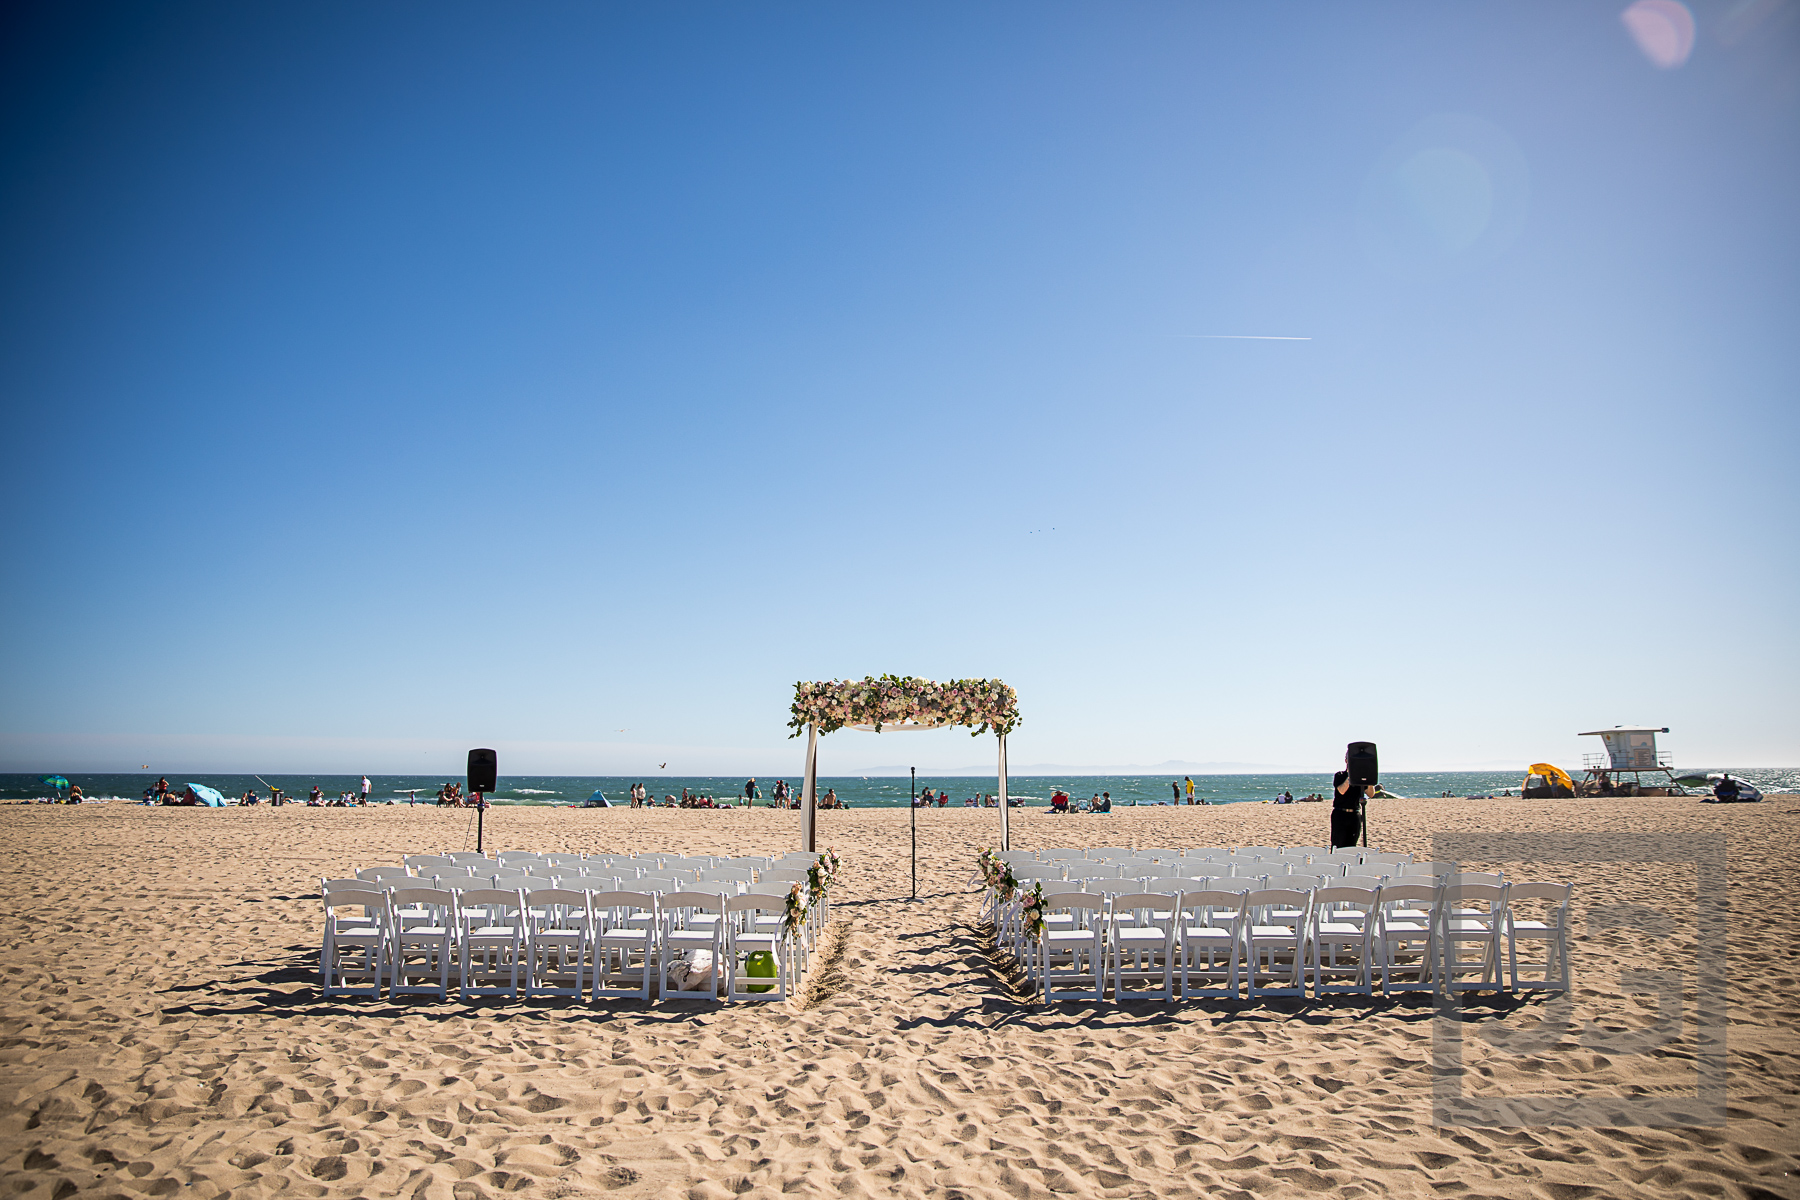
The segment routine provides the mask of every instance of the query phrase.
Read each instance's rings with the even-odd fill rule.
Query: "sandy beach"
[[[422,808],[177,810],[112,805],[2,808],[6,1004],[0,1014],[0,1170],[8,1196],[138,1196],[671,1197],[888,1195],[949,1198],[1298,1195],[1469,1197],[1797,1196],[1800,939],[1793,899],[1800,797],[1775,796],[1759,806],[1705,807],[1692,800],[1384,802],[1371,808],[1371,843],[1427,858],[1434,833],[1587,834],[1602,853],[1634,833],[1726,834],[1731,868],[1726,1121],[1709,1128],[1436,1127],[1430,998],[1034,1005],[977,928],[978,896],[967,884],[977,846],[997,839],[997,813],[954,809],[919,812],[920,901],[908,901],[908,811],[820,813],[820,842],[841,854],[846,881],[805,996],[789,1005],[327,1001],[318,995],[319,877],[467,844],[469,813]],[[1622,1029],[1655,1016],[1654,994],[1625,995],[1620,973],[1693,961],[1695,872],[1649,864],[1493,864],[1517,879],[1567,878],[1576,882],[1574,1022]],[[1506,1036],[1539,1033],[1552,999],[1479,996],[1462,1007],[1464,1095],[1673,1096],[1694,1092],[1696,983],[1688,971],[1682,1036],[1646,1054],[1606,1055],[1554,1030],[1529,1054]],[[769,853],[797,847],[796,813],[512,809],[490,813],[489,849]],[[1325,837],[1324,805],[1122,810],[1109,818],[1018,814],[1014,846],[1308,844]],[[1599,906],[1654,905],[1670,918],[1662,938],[1587,923]]]

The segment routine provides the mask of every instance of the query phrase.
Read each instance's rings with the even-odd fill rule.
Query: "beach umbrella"
[[[53,788],[62,789],[66,789],[70,786],[69,779],[60,775],[48,775],[41,778],[41,782],[45,785]]]

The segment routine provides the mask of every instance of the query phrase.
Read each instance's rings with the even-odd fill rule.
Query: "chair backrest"
[[[1279,848],[1268,846],[1241,846],[1236,848],[1235,853],[1240,856],[1271,856],[1280,853]]]
[[[1112,909],[1115,920],[1122,914],[1145,912],[1172,911],[1178,908],[1182,893],[1178,890],[1173,893],[1143,892],[1130,892],[1118,894],[1112,898]]]
[[[534,908],[556,906],[569,908],[586,909],[589,902],[589,893],[582,890],[557,887],[529,890],[525,896],[526,904]]]
[[[448,852],[442,856],[456,863],[465,863],[479,866],[484,863],[492,863],[497,866],[497,860],[483,853],[477,852]]]
[[[404,879],[412,877],[410,872],[404,867],[377,867],[357,870],[356,874],[358,878],[368,881],[377,881],[389,879]]]
[[[729,882],[748,883],[753,882],[753,872],[746,868],[716,867],[698,872],[698,882],[707,883]]]
[[[544,856],[545,860],[551,864],[560,866],[571,865],[581,865],[585,863],[585,857],[577,853],[552,853]]]
[[[378,882],[355,878],[325,879],[321,878],[321,894],[329,894],[335,891],[385,891],[388,886]]]
[[[1282,876],[1270,875],[1270,885],[1292,890],[1309,890],[1325,886],[1334,881],[1328,877],[1316,874],[1305,873]]]
[[[1137,851],[1138,857],[1152,859],[1156,861],[1166,863],[1174,861],[1181,857],[1180,852],[1170,848],[1141,848]]]
[[[729,866],[757,871],[767,869],[771,864],[771,860],[763,856],[739,856],[728,859]]]
[[[502,871],[497,873],[488,880],[491,886],[503,890],[519,890],[528,891],[541,888],[551,888],[557,885],[552,877]]]
[[[500,888],[480,888],[454,892],[454,909],[460,923],[475,919],[490,920],[503,919],[497,910],[511,909],[515,917],[525,909],[522,891]]]
[[[1455,864],[1435,862],[1409,862],[1401,863],[1394,874],[1404,877],[1423,876],[1440,877],[1454,872]]]
[[[656,903],[656,896],[646,893],[623,890],[585,893],[595,910],[635,909],[647,912],[655,911]]]
[[[435,866],[447,866],[453,864],[456,860],[446,855],[411,855],[403,857],[403,864],[408,867]]]
[[[659,899],[659,908],[666,918],[679,919],[690,912],[702,912],[714,914],[723,914],[726,897],[719,894],[696,891],[680,891],[663,894]]]
[[[1279,887],[1253,889],[1244,894],[1244,903],[1247,910],[1264,910],[1275,908],[1300,910],[1304,916],[1309,910],[1311,892]]]
[[[779,895],[762,892],[752,891],[741,895],[724,897],[725,913],[748,912],[784,912],[786,908],[786,892]]]
[[[1360,852],[1360,861],[1365,864],[1380,862],[1388,864],[1409,863],[1414,859],[1410,853],[1385,852],[1373,850],[1364,850]]]
[[[1218,889],[1208,888],[1183,892],[1180,897],[1179,905],[1182,910],[1196,913],[1204,923],[1210,922],[1214,914],[1227,911],[1235,918],[1242,915],[1244,908],[1244,900],[1248,892],[1235,892]]]
[[[1107,902],[1105,897],[1097,894],[1082,892],[1060,892],[1053,894],[1046,892],[1044,898],[1045,911],[1080,909],[1090,911],[1103,911]]]
[[[1121,877],[1121,869],[1115,864],[1087,863],[1078,868],[1070,867],[1070,878],[1099,879],[1116,879]]]
[[[455,895],[446,887],[397,887],[389,895],[389,900],[396,909],[408,909],[412,907],[426,907],[448,911],[455,908]]]
[[[364,881],[348,881],[363,882],[362,888],[344,887],[326,891],[323,898],[328,917],[336,917],[336,909],[342,907],[363,907],[369,916],[386,913],[389,902],[389,892],[370,888]]]
[[[1509,889],[1503,884],[1499,885],[1484,883],[1448,883],[1442,889],[1440,902],[1452,905],[1486,904],[1490,912],[1497,913],[1502,909]]]
[[[1340,886],[1333,885],[1316,889],[1313,893],[1314,913],[1322,913],[1348,907],[1355,908],[1364,913],[1372,911],[1379,901],[1379,888]]]
[[[1177,876],[1155,876],[1146,878],[1144,887],[1147,892],[1166,892],[1178,895],[1182,894],[1191,887],[1193,881],[1189,878]]]
[[[1057,849],[1040,851],[1040,857],[1047,861],[1055,860],[1082,859],[1086,857],[1086,852],[1078,849]]]
[[[1415,879],[1403,879],[1382,885],[1380,902],[1383,909],[1390,909],[1399,903],[1410,906],[1427,905],[1434,906],[1440,901],[1441,889],[1435,881],[1415,877]]]
[[[1365,873],[1350,873],[1338,878],[1334,878],[1329,881],[1330,886],[1370,888],[1382,886],[1390,880],[1390,876]]]
[[[762,874],[762,881],[788,883],[805,882],[807,871],[784,868],[766,870]]]
[[[1501,886],[1504,882],[1503,873],[1495,872],[1458,872],[1449,876],[1447,882],[1452,885],[1469,884],[1487,884],[1493,886]]]

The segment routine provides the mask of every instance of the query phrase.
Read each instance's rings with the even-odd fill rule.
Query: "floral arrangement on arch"
[[[1001,903],[1010,901],[1018,889],[1018,883],[1009,864],[1002,860],[997,853],[988,847],[979,847],[977,858],[977,876],[971,880],[972,884],[978,882],[997,893]]]
[[[1021,916],[1022,928],[1027,937],[1035,941],[1042,938],[1046,929],[1045,911],[1046,905],[1041,883],[1034,883],[1031,892],[1023,894]]]
[[[825,734],[847,726],[870,725],[879,733],[883,726],[910,722],[930,726],[950,725],[972,727],[972,737],[991,731],[1005,736],[1020,725],[1016,691],[999,679],[953,680],[943,683],[911,677],[883,676],[876,678],[796,683],[789,725],[795,738],[811,723]]]
[[[792,886],[786,900],[782,923],[782,935],[785,940],[792,941],[799,937],[806,920],[807,904],[802,895],[801,885],[796,882]]]

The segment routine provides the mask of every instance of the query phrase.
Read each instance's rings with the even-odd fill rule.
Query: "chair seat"
[[[1060,944],[1075,945],[1091,944],[1099,940],[1095,931],[1081,930],[1047,932],[1045,936],[1046,943],[1054,945]]]
[[[1385,928],[1387,934],[1391,937],[1400,936],[1410,940],[1416,940],[1411,935],[1425,935],[1428,931],[1424,924],[1409,922],[1399,922],[1389,921]]]
[[[1556,927],[1545,922],[1528,920],[1526,921],[1515,921],[1511,927],[1511,931],[1516,934],[1525,934],[1548,933],[1554,932]]]
[[[1250,935],[1253,939],[1262,940],[1277,940],[1284,941],[1293,939],[1296,935],[1294,930],[1290,927],[1275,925],[1251,927]]]
[[[1166,934],[1161,930],[1154,927],[1146,926],[1144,927],[1130,927],[1118,929],[1115,936],[1122,942],[1130,942],[1158,943],[1166,941]]]
[[[521,936],[519,931],[516,927],[508,926],[482,926],[469,929],[470,938],[489,939],[511,939]]]
[[[1318,932],[1322,935],[1330,934],[1359,937],[1363,934],[1362,926],[1341,922],[1322,922],[1318,927]]]
[[[380,936],[380,931],[372,927],[363,929],[339,929],[334,932],[334,940],[338,942],[352,941],[357,942],[378,940]]]
[[[1448,930],[1453,933],[1476,933],[1486,936],[1497,932],[1488,922],[1481,920],[1453,919],[1446,923]]]
[[[716,932],[709,930],[677,930],[670,932],[667,936],[667,941],[681,943],[704,944],[709,945],[718,940]]]
[[[446,927],[426,926],[414,926],[402,930],[400,934],[402,939],[441,939],[448,936],[449,931]]]
[[[1234,931],[1210,926],[1192,926],[1184,929],[1184,937],[1191,941],[1210,941],[1229,942],[1235,937]]]
[[[539,941],[576,941],[583,938],[585,931],[578,929],[570,929],[553,928],[549,929],[540,929],[534,932],[532,936]]]
[[[739,933],[734,939],[734,943],[740,947],[747,945],[764,948],[773,949],[779,939],[776,934],[754,933]]]

